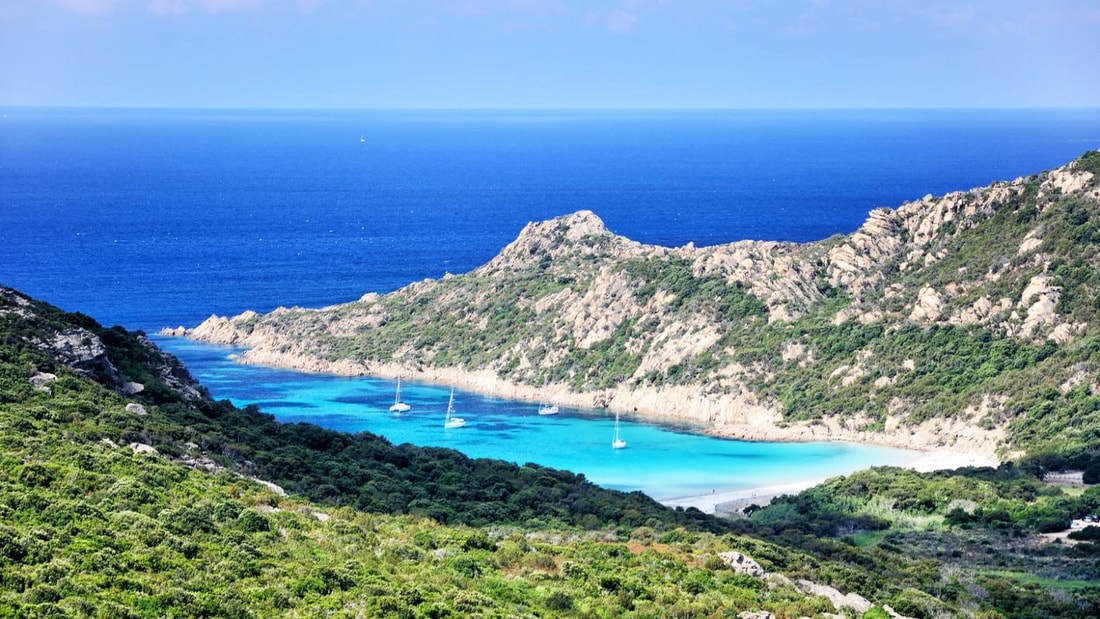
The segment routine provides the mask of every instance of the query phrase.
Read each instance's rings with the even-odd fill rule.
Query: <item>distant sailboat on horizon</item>
[[[398,377],[394,403],[389,409],[390,412],[398,413],[410,411],[411,406],[401,401],[401,381]]]
[[[619,428],[619,414],[620,413],[616,412],[615,421],[615,426],[614,437],[611,446],[614,449],[621,449],[627,446],[627,442],[620,437]]]
[[[453,416],[454,389],[452,388],[446,412],[444,427],[447,429],[461,427],[465,425],[465,421],[464,419]]]

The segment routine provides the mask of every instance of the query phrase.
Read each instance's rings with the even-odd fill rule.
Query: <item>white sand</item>
[[[824,479],[818,479],[777,485],[718,492],[697,496],[691,496],[667,500],[662,502],[665,506],[686,508],[694,507],[706,513],[715,513],[717,505],[733,501],[744,500],[747,504],[755,501],[762,505],[767,503],[771,498],[784,494],[794,494],[824,482]]]
[[[824,482],[824,478],[776,485],[724,491],[695,496],[688,496],[662,501],[664,505],[671,507],[694,507],[706,513],[715,513],[717,506],[724,503],[736,501],[743,502],[746,506],[753,503],[764,505],[773,497],[785,494],[794,494]],[[924,452],[916,459],[900,466],[922,472],[947,469],[954,469],[967,466],[998,466],[999,460],[990,455],[940,450]]]

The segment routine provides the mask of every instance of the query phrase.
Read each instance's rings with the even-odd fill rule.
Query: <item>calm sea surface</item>
[[[0,283],[104,322],[152,332],[164,326],[193,325],[210,315],[289,305],[319,306],[356,299],[368,291],[388,292],[418,279],[465,272],[489,260],[528,223],[584,209],[595,211],[614,232],[646,243],[710,245],[744,239],[811,241],[856,230],[871,209],[1054,168],[1100,145],[1100,110],[577,112],[389,112],[147,111],[5,109],[0,117]],[[785,482],[807,476],[802,471],[844,472],[874,463],[902,462],[907,454],[838,444],[781,446],[720,441],[655,426],[623,424],[630,449],[610,452],[610,419],[598,412],[566,410],[556,418],[537,418],[529,405],[459,393],[455,400],[470,424],[460,432],[444,433],[439,423],[447,395],[439,386],[410,384],[405,392],[415,411],[396,419],[384,411],[394,386],[387,381],[310,376],[229,364],[224,350],[173,340],[158,340],[185,360],[216,396],[259,405],[281,418],[313,421],[336,429],[377,431],[397,442],[453,446],[467,453],[568,468],[612,487],[643,489],[655,496]]]

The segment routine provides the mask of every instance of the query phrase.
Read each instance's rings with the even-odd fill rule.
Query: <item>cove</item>
[[[920,452],[880,446],[840,442],[783,443],[742,441],[705,436],[689,428],[621,417],[620,432],[629,445],[624,449],[611,449],[615,415],[606,411],[562,407],[556,416],[538,415],[538,403],[503,400],[465,391],[455,391],[455,414],[467,421],[463,428],[445,429],[443,425],[450,387],[407,379],[402,382],[402,398],[412,409],[396,415],[388,410],[394,399],[396,381],[364,377],[350,378],[239,364],[233,358],[242,350],[175,338],[155,337],[156,344],[179,358],[216,399],[228,399],[239,407],[254,405],[283,422],[305,422],[344,432],[371,432],[398,444],[454,448],[470,457],[500,459],[522,464],[529,462],[582,474],[595,484],[618,490],[642,492],[661,502],[705,495],[726,495],[756,488],[780,486],[818,480],[876,466],[905,466],[919,459]]]

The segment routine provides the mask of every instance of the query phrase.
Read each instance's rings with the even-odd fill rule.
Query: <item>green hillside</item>
[[[886,606],[910,616],[1092,616],[1099,597],[1096,544],[1047,545],[1042,572],[1026,562],[1025,540],[1061,521],[1097,510],[1096,490],[1068,494],[1037,479],[1042,463],[925,476],[887,469],[838,480],[756,511],[751,519],[732,521],[663,508],[644,496],[602,490],[567,472],[466,458],[453,451],[394,446],[373,435],[345,435],[302,424],[280,425],[265,414],[210,400],[180,365],[138,333],[103,328],[85,315],[69,314],[2,288],[0,302],[0,617],[255,617],[282,616],[385,617],[734,617],[745,611],[771,612],[778,617],[822,616],[840,609],[852,616],[882,617]],[[752,557],[767,576],[738,573],[719,555],[733,551]],[[943,499],[964,491],[969,512]],[[457,484],[439,471],[461,471]],[[967,551],[949,550],[965,540]]]

